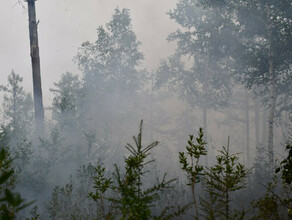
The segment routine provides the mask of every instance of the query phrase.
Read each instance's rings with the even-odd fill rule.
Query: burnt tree
[[[43,131],[44,127],[44,113],[42,97],[41,77],[40,64],[39,50],[38,41],[38,34],[37,29],[38,23],[36,19],[35,0],[24,0],[26,1],[28,5],[29,27],[30,44],[32,68],[33,85],[34,99],[35,115],[36,131],[41,132]]]

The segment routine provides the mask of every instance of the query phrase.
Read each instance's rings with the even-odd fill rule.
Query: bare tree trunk
[[[249,113],[249,107],[248,92],[246,88],[245,91],[245,108],[246,106],[245,113],[245,119],[246,123],[245,132],[246,142],[245,140],[246,146],[246,155],[247,167],[251,166],[250,165],[250,132],[249,134],[250,130]]]
[[[269,161],[269,165],[271,170],[273,170],[274,162],[274,157],[273,140],[274,134],[273,130],[274,120],[274,116],[276,100],[275,95],[275,86],[273,70],[273,61],[271,60],[269,60],[269,71],[271,79],[270,80],[269,102],[270,107],[269,105],[268,124],[268,145]]]
[[[255,119],[255,133],[256,143],[256,147],[259,147],[259,120],[260,122],[259,117],[259,101],[257,97],[254,98],[254,103]]]
[[[203,127],[204,137],[204,141],[207,143],[205,147],[206,147],[207,152],[208,152],[205,158],[205,161],[207,167],[208,165],[208,156],[212,155],[210,154],[212,153],[208,151],[210,151],[208,139],[207,123],[207,107],[203,107]]]
[[[151,140],[154,141],[154,137],[153,133],[154,129],[153,123],[154,125],[153,114],[153,104],[154,100],[153,95],[154,79],[154,73],[152,73],[151,76],[151,102],[150,115],[151,131]]]
[[[207,132],[208,134],[207,129],[207,109],[205,106],[203,109],[203,129],[205,138],[207,138]]]
[[[269,39],[268,46],[268,55],[269,75],[269,104],[268,125],[268,143],[269,163],[269,168],[271,172],[274,168],[274,156],[273,141],[274,131],[273,133],[274,117],[275,107],[276,103],[275,90],[275,78],[273,66],[273,61],[272,40],[271,25],[270,16],[270,9],[268,5],[267,6],[267,24],[268,41]]]
[[[209,147],[207,125],[207,113],[208,107],[209,105],[204,103],[203,110],[203,129],[206,145],[206,149],[208,153],[207,154],[205,158],[206,158],[206,164],[208,167],[208,156],[210,156],[210,151],[209,153],[210,148]],[[204,85],[204,92],[207,98],[210,94],[209,87],[209,57],[210,59],[209,48],[208,50],[206,59],[205,74],[205,81],[203,87]]]
[[[262,117],[262,144],[266,146],[267,142],[267,128],[266,130],[267,124],[267,119],[265,107],[263,108]]]
[[[38,41],[38,35],[37,28],[38,22],[37,24],[36,19],[35,0],[27,0],[28,5],[29,25],[30,46],[31,54],[32,69],[33,83],[34,101],[35,111],[35,115],[36,131],[40,133],[42,133],[44,129],[44,113],[42,97],[41,77],[40,64],[39,50]]]

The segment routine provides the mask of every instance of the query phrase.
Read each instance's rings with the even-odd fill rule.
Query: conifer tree
[[[192,194],[193,200],[193,204],[195,208],[195,215],[196,219],[199,219],[199,213],[196,195],[198,191],[196,189],[196,184],[200,182],[202,177],[204,174],[204,169],[202,165],[200,165],[200,161],[201,157],[207,154],[207,152],[205,148],[206,142],[204,142],[203,137],[203,131],[201,127],[199,130],[198,136],[196,139],[195,137],[196,143],[194,141],[194,136],[192,135],[189,136],[188,145],[186,148],[188,157],[186,156],[184,152],[179,152],[179,155],[180,163],[182,166],[182,170],[186,172],[187,173],[188,181],[187,185],[190,186]]]
[[[59,123],[62,128],[71,128],[77,126],[71,124],[78,121],[78,117],[80,114],[80,107],[81,103],[80,103],[82,95],[82,82],[79,80],[78,75],[73,75],[72,73],[66,72],[68,73],[62,74],[61,78],[58,82],[54,83],[55,88],[49,90],[54,93],[53,104],[53,111],[54,117]]]
[[[8,77],[8,84],[5,86],[1,86],[0,89],[5,92],[4,96],[3,107],[4,113],[4,117],[6,120],[6,128],[7,136],[10,140],[10,144],[13,150],[19,143],[28,138],[31,129],[33,117],[33,104],[31,95],[25,92],[22,84],[23,78],[19,75],[13,71]]]
[[[233,219],[233,216],[240,216],[244,215],[244,211],[240,212],[231,209],[232,196],[232,192],[240,190],[247,187],[247,178],[250,170],[246,168],[243,164],[238,161],[239,157],[235,154],[231,154],[229,150],[229,139],[227,148],[223,146],[223,149],[219,151],[219,154],[216,158],[216,164],[206,169],[205,174],[204,180],[204,184],[209,195],[213,196],[209,203],[205,200],[201,201],[207,211],[206,207],[212,205],[215,209],[212,214],[212,219],[214,219],[215,214],[218,215],[223,216],[225,220]],[[217,199],[213,200],[214,196]]]
[[[142,143],[142,125],[143,121],[141,121],[138,135],[133,137],[135,145],[127,144],[126,147],[130,154],[125,160],[125,172],[123,175],[117,165],[115,165],[115,171],[112,177],[107,176],[105,168],[99,165],[96,169],[96,175],[94,178],[94,184],[95,192],[90,193],[89,195],[97,204],[99,208],[99,218],[104,219],[126,219],[130,220],[143,219],[171,219],[184,213],[189,206],[178,207],[175,211],[171,212],[173,207],[166,206],[159,216],[155,216],[152,211],[152,207],[155,202],[160,200],[159,192],[171,188],[171,185],[175,179],[169,180],[166,179],[166,174],[164,174],[161,180],[157,180],[157,184],[151,184],[151,187],[146,187],[144,183],[147,173],[151,172],[147,170],[147,165],[155,160],[148,160],[151,150],[158,145],[158,142],[156,141],[144,147]]]
[[[16,218],[18,212],[28,206],[32,204],[33,202],[28,203],[24,203],[24,200],[19,193],[14,192],[16,184],[16,173],[13,167],[13,162],[9,151],[9,147],[5,143],[4,137],[2,131],[0,134],[0,219],[11,220]]]

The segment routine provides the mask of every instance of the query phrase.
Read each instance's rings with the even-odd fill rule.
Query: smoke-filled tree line
[[[143,64],[144,56],[131,23],[130,10],[116,8],[109,22],[97,28],[96,42],[83,42],[73,59],[82,74],[64,73],[51,89],[53,100],[46,112],[45,131],[42,135],[35,130],[33,120],[33,103],[31,95],[23,90],[21,75],[12,71],[6,84],[0,87],[4,97],[3,101],[1,133],[0,172],[1,219],[27,218],[32,219],[272,219],[291,219],[291,136],[291,110],[292,6],[289,1],[232,1],[180,0],[174,9],[168,12],[169,18],[178,24],[178,30],[169,34],[168,41],[176,42],[175,52],[162,60],[156,70],[146,70]],[[130,136],[137,133],[137,123],[142,119],[138,135],[130,142]],[[198,128],[198,134],[191,135],[185,139]]]

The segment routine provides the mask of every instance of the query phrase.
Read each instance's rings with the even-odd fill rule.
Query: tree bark
[[[207,102],[208,103],[203,103],[203,125],[204,139],[207,144],[206,145],[206,149],[208,153],[207,154],[205,158],[206,158],[206,164],[208,167],[208,156],[210,156],[209,147],[208,137],[207,124],[207,112],[209,105],[208,100],[205,102]],[[206,59],[205,74],[205,79],[203,87],[206,99],[210,98],[209,83],[209,57],[210,59],[209,48],[208,50]]]
[[[37,26],[38,24],[36,20],[35,0],[27,0],[28,5],[29,27],[30,45],[32,69],[33,85],[34,99],[35,115],[36,131],[40,133],[44,132],[44,113],[42,97],[41,77],[39,52],[38,37]]]
[[[207,139],[207,132],[208,134],[207,129],[207,109],[205,106],[203,109],[203,129],[205,138]]]
[[[250,132],[249,134],[250,130],[249,113],[249,107],[248,92],[246,88],[245,90],[245,108],[246,106],[245,113],[245,122],[246,120],[245,134],[246,142],[245,140],[246,146],[246,157],[247,167],[250,167]]]
[[[265,147],[267,143],[267,128],[266,130],[267,124],[267,120],[266,111],[265,107],[263,107],[262,116],[262,143]]]
[[[256,147],[259,147],[259,101],[257,97],[255,97],[254,100],[255,121],[255,133],[256,143]]]
[[[154,75],[152,72],[151,77],[151,99],[150,114],[151,131],[150,135],[151,137],[151,141],[154,141],[154,136],[153,131],[154,133],[154,127],[153,112],[153,105],[154,99],[153,95],[154,81]]]
[[[269,73],[271,78],[270,81],[269,101],[269,105],[268,124],[268,145],[269,161],[269,165],[271,170],[273,170],[274,166],[274,153],[273,140],[274,134],[273,130],[274,120],[274,116],[276,100],[275,95],[275,87],[273,69],[273,61],[269,59]]]
[[[272,26],[270,18],[270,9],[268,3],[267,5],[267,24],[268,44],[268,56],[269,76],[269,103],[268,124],[268,145],[269,163],[269,167],[270,171],[274,171],[274,155],[273,138],[274,134],[273,130],[274,120],[274,115],[276,102],[275,91],[275,78],[273,65],[273,61],[272,40],[272,35],[271,30]]]

